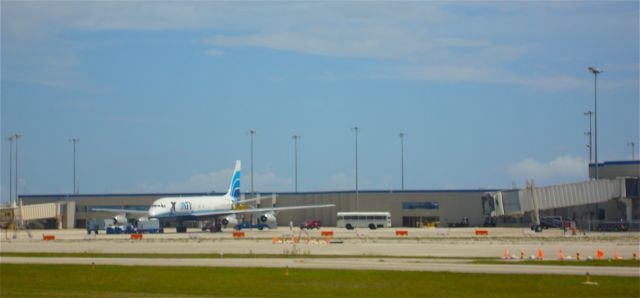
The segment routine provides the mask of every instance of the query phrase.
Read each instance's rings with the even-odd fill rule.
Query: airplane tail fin
[[[233,198],[234,202],[238,201],[240,197],[240,190],[241,168],[241,161],[237,159],[235,166],[230,185],[227,195]]]

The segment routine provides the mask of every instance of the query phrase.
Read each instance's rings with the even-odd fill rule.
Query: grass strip
[[[0,264],[0,297],[170,297],[364,297],[512,297],[516,295],[520,297],[640,297],[640,278],[598,276],[590,278],[597,286],[583,285],[584,276],[499,274],[479,274],[432,272],[355,270],[260,268],[157,267],[98,265],[52,265]]]

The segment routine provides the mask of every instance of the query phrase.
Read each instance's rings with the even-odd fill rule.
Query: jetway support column
[[[533,179],[527,183],[527,187],[531,193],[531,197],[533,202],[534,211],[533,209],[533,223],[534,221],[536,227],[540,227],[540,219],[538,203],[535,194],[534,188],[535,188]]]
[[[24,216],[23,203],[22,199],[20,199],[19,204],[19,209],[18,207],[19,213],[19,220],[18,222],[20,227],[23,227],[24,225],[23,214]]]
[[[57,203],[55,209],[56,207],[56,218],[55,216],[56,223],[56,227],[59,231],[60,230],[63,228],[62,223],[61,203]]]
[[[623,197],[619,199],[625,206],[625,212],[627,222],[632,220],[632,200],[629,198]]]

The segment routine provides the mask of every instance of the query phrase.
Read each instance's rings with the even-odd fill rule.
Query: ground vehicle
[[[137,227],[136,231],[139,233],[157,233],[161,231],[160,227],[160,223],[159,220],[155,219],[139,219],[137,223]]]
[[[463,217],[461,222],[451,223],[450,222],[449,227],[468,227],[469,225],[469,219],[467,217]]]
[[[202,228],[202,231],[205,232],[210,232],[212,233],[221,232],[222,227],[220,223],[214,220],[215,221],[207,221]]]
[[[535,224],[530,227],[532,231],[540,232],[549,228],[560,228],[567,229],[571,224],[571,220],[563,218],[562,216],[542,216],[540,219],[540,225],[535,225]]]
[[[112,219],[92,219],[88,221],[86,226],[87,234],[89,234],[93,231],[95,234],[99,234],[99,230],[103,230],[110,225],[114,223]]]
[[[543,228],[543,229],[554,228],[562,228],[566,225],[564,224],[565,220],[561,217],[563,216],[544,216],[540,218],[540,223]]]
[[[626,221],[620,220],[609,220],[598,224],[596,227],[596,230],[601,231],[620,231],[624,232],[628,231],[629,227],[629,225]]]
[[[483,227],[496,227],[497,225],[494,219],[490,217],[485,217],[485,220],[483,224]]]
[[[268,224],[264,223],[250,224],[252,223],[248,222],[244,221],[246,222],[242,222],[234,227],[237,230],[245,229],[250,228],[250,229],[257,228],[258,230],[262,230],[265,228],[270,228]]]
[[[359,227],[367,227],[371,229],[391,227],[391,216],[389,212],[337,212],[337,222],[336,226],[351,229]]]
[[[310,220],[300,224],[300,228],[303,229],[320,229],[322,225],[320,221],[320,220],[315,219],[317,220]]]
[[[130,224],[126,224],[128,225],[121,225],[123,226],[118,225],[114,226],[110,226],[106,228],[106,233],[109,234],[132,234],[137,233],[137,232],[136,228],[132,225]]]

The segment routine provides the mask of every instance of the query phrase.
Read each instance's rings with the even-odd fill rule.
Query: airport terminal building
[[[467,221],[470,226],[481,226],[487,222],[487,213],[483,204],[483,197],[488,193],[501,190],[489,189],[476,189],[474,190],[450,190],[358,191],[293,192],[242,194],[245,198],[270,196],[275,194],[276,199],[266,198],[258,201],[259,207],[329,204],[335,204],[333,208],[307,209],[278,212],[277,217],[278,226],[288,226],[291,222],[295,225],[314,219],[320,220],[324,226],[336,226],[337,212],[362,211],[380,212],[391,212],[392,227],[414,227],[437,224],[440,228]],[[149,194],[91,194],[69,195],[20,195],[24,205],[60,202],[57,218],[38,223],[50,228],[84,228],[87,221],[96,218],[110,218],[113,214],[91,211],[94,208],[110,208],[147,210],[154,200],[162,197],[179,196],[183,197],[222,194],[188,193],[153,193]],[[624,197],[613,199],[604,203],[578,205],[570,207],[540,210],[540,215],[554,215],[573,219],[580,224],[594,221],[627,218],[630,212],[632,221],[640,220],[639,196],[640,161],[622,161],[599,163],[599,179],[611,179],[623,177],[626,187]],[[527,213],[519,216],[504,216],[494,219],[498,226],[528,226],[532,220]],[[590,173],[593,177],[594,166],[590,165]]]

